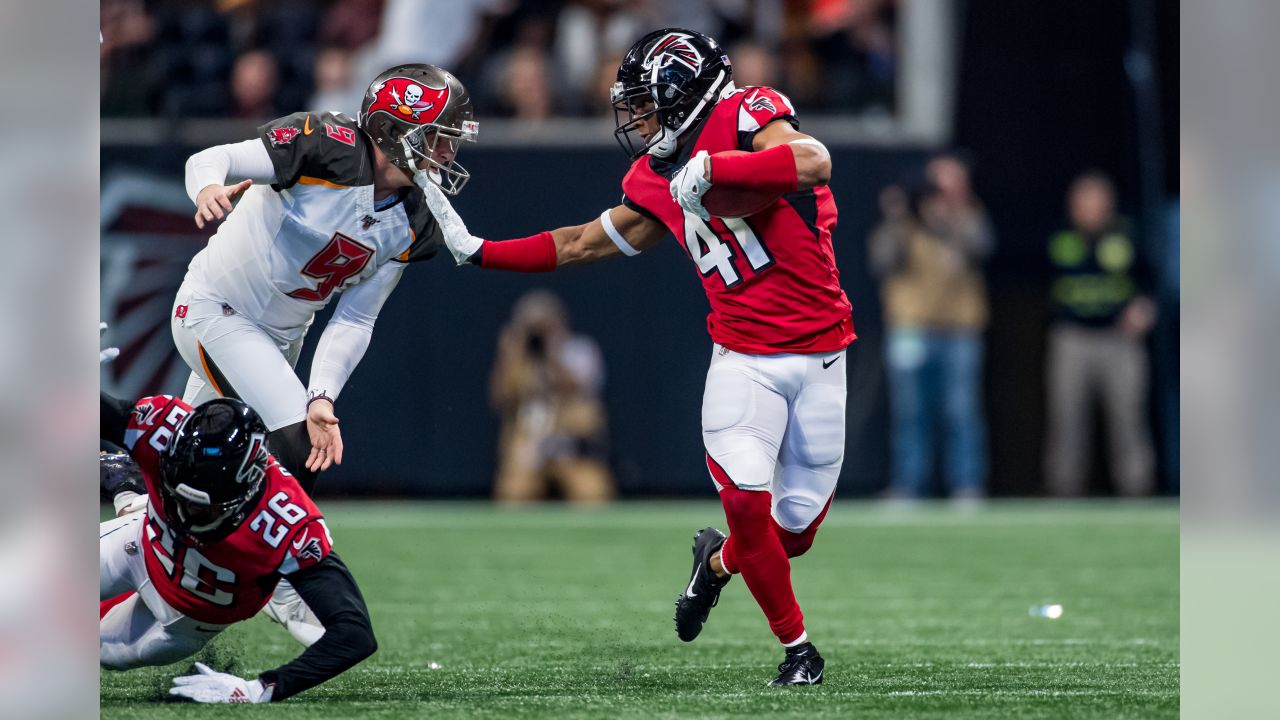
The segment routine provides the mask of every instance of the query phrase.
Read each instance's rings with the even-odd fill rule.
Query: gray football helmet
[[[478,130],[468,92],[456,77],[447,71],[429,64],[407,64],[391,68],[379,74],[370,85],[363,100],[359,117],[359,125],[393,164],[411,174],[425,169],[433,181],[447,194],[457,195],[471,176],[455,159],[462,142],[476,142]],[[435,157],[442,141],[446,145],[443,160]]]

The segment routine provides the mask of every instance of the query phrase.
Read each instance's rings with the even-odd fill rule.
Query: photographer
[[[968,163],[959,155],[943,154],[931,159],[925,169],[925,184],[912,202],[906,190],[892,185],[881,194],[882,221],[868,242],[870,268],[880,278],[886,328],[885,352],[891,403],[893,473],[890,496],[906,499],[930,496],[936,448],[945,448],[944,478],[950,497],[963,501],[985,496],[986,458],[985,424],[981,408],[981,382],[988,307],[982,267],[994,248],[994,234],[983,205],[972,189]]]
[[[491,404],[502,417],[495,499],[509,503],[530,502],[548,497],[553,488],[567,501],[586,503],[606,502],[615,495],[614,481],[607,465],[606,416],[599,396],[603,383],[603,365],[598,345],[588,337],[571,334],[563,304],[549,291],[535,290],[521,297],[514,307],[511,321],[500,332],[497,358],[491,379]]]

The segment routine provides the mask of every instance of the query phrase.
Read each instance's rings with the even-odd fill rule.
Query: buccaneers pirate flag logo
[[[449,95],[448,87],[434,88],[410,79],[401,77],[394,77],[376,85],[371,91],[375,99],[368,110],[370,114],[380,111],[388,113],[402,120],[418,124],[427,124],[435,121],[446,105]]]

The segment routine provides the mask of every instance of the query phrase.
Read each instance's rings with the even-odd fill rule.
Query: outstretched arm
[[[215,671],[201,663],[196,663],[196,674],[174,678],[170,694],[202,703],[263,703],[283,700],[333,678],[371,655],[377,648],[367,608],[359,589],[347,568],[331,551],[323,560],[311,567],[286,576],[324,627],[324,634],[295,660],[248,680],[226,673]]]
[[[549,272],[563,265],[588,263],[616,255],[634,255],[656,244],[667,232],[662,224],[623,205],[606,210],[597,218],[581,225],[560,228],[524,238],[500,241],[485,240],[472,235],[445,196],[428,178],[418,178],[432,213],[439,224],[447,246],[458,264],[473,263],[485,268],[527,272]]]
[[[585,224],[560,228],[548,232],[554,246],[556,266],[591,263],[609,257],[620,255],[632,256],[653,246],[666,235],[666,227],[622,204],[603,212],[599,217]],[[499,242],[486,241],[478,253],[478,263],[483,267],[496,267],[500,269],[515,269],[503,265],[504,256],[508,251],[502,246],[512,241]]]

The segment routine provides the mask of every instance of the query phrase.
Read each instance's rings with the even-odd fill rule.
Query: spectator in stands
[[[969,167],[958,155],[946,154],[933,158],[926,167],[927,184],[913,212],[905,190],[890,186],[881,195],[883,219],[869,239],[871,270],[882,279],[882,295],[887,330],[885,350],[891,403],[893,472],[890,495],[904,499],[929,495],[936,447],[945,449],[944,477],[953,499],[975,499],[984,495],[987,461],[981,386],[984,347],[983,334],[989,317],[982,267],[994,248],[994,235],[982,204],[971,189]],[[936,442],[934,426],[941,419],[943,443]]]
[[[358,50],[377,37],[381,28],[381,23],[385,0],[337,0],[325,13],[317,39],[321,45],[333,48],[340,48],[350,51]]]
[[[329,47],[317,55],[314,72],[315,93],[308,104],[309,109],[316,112],[339,111],[353,117],[357,115],[362,99],[362,85],[356,82],[353,74],[351,54],[348,50],[337,47]]]
[[[615,484],[607,464],[606,419],[600,394],[603,383],[603,360],[597,344],[590,337],[572,334],[564,307],[555,295],[538,289],[517,300],[510,323],[502,329],[490,389],[492,405],[502,418],[495,496],[498,501],[516,503],[546,498],[553,489],[570,502],[595,503],[606,501],[615,496]]]
[[[523,46],[518,48],[509,56],[503,69],[500,93],[501,114],[524,120],[544,120],[552,115],[553,99],[550,70],[546,53],[535,46]]]
[[[1050,331],[1047,370],[1048,404],[1048,434],[1045,467],[1048,488],[1053,495],[1083,495],[1088,489],[1092,449],[1094,397],[1102,402],[1109,439],[1111,477],[1118,493],[1132,496],[1150,494],[1154,485],[1154,458],[1147,418],[1148,364],[1144,339],[1155,323],[1155,305],[1145,293],[1146,275],[1139,248],[1125,221],[1117,215],[1115,189],[1108,176],[1092,170],[1077,177],[1067,193],[1070,227],[1052,237],[1047,248],[1053,274],[1050,297],[1054,318]]]
[[[728,51],[733,67],[733,79],[737,87],[760,86],[776,86],[778,70],[775,55],[771,53],[762,45],[753,41],[745,40],[736,44]]]
[[[637,38],[649,29],[639,13],[639,3],[629,0],[569,0],[559,12],[555,25],[555,60],[560,71],[558,81],[565,86],[562,90],[589,105],[587,94],[593,90],[600,62],[604,58],[623,54]]]
[[[151,82],[151,47],[156,31],[154,18],[147,13],[144,3],[140,0],[105,0],[101,5],[101,29],[103,41],[100,46],[101,92],[100,112],[104,116],[142,116],[153,112],[154,92]]]
[[[283,113],[276,107],[275,100],[278,88],[278,69],[274,57],[266,50],[251,50],[237,58],[232,69],[231,91],[234,108],[231,114],[235,117],[246,119],[271,119]]]

